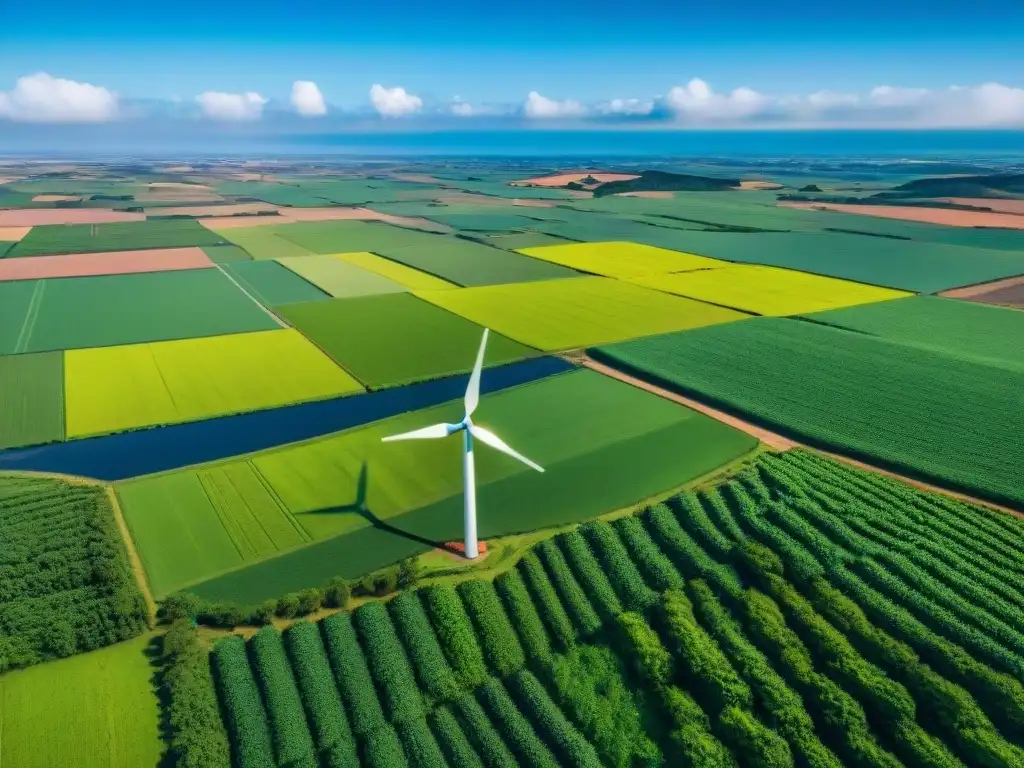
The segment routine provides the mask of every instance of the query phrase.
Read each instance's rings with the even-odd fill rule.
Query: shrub
[[[277,757],[279,763],[299,767],[317,768],[314,745],[307,725],[301,701],[280,634],[272,627],[264,627],[257,632],[250,642],[256,676],[262,691]]]
[[[575,641],[575,632],[568,614],[562,605],[540,561],[533,552],[529,552],[518,562],[517,569],[533,601],[537,604],[539,613],[557,645],[564,649],[571,648]]]
[[[655,685],[665,685],[671,680],[674,670],[674,663],[671,655],[664,647],[658,635],[647,623],[643,617],[634,613],[624,612],[617,617],[617,625],[628,652],[629,658],[633,660],[638,672],[645,678]]]
[[[309,588],[298,593],[298,615],[304,616],[316,612],[323,606],[324,600],[324,594],[320,589],[314,588]]]
[[[270,732],[261,703],[260,693],[249,665],[244,640],[238,636],[231,636],[218,642],[214,648],[212,656],[228,733],[231,737],[231,742],[240,764],[260,768],[272,768],[276,766]]]
[[[357,609],[352,616],[370,671],[385,705],[385,710],[394,724],[425,716],[424,707],[411,666],[384,605],[380,603],[368,603]]]
[[[418,591],[436,634],[457,678],[462,686],[467,689],[474,688],[483,682],[487,675],[486,667],[469,618],[457,593],[450,586],[431,586]]]
[[[491,582],[483,580],[470,580],[459,584],[457,590],[476,630],[482,651],[489,667],[498,675],[503,677],[513,673],[525,664],[524,653]]]
[[[325,603],[328,607],[346,609],[350,601],[352,592],[351,586],[347,580],[341,577],[335,577],[331,581],[325,591]]]
[[[299,614],[300,608],[299,598],[298,594],[293,593],[280,597],[277,602],[277,616],[284,618],[294,618]]]
[[[321,623],[329,658],[338,688],[349,715],[353,733],[357,736],[365,736],[383,727],[386,721],[368,668],[351,621],[351,614],[332,615]]]
[[[498,575],[494,581],[494,587],[501,598],[510,621],[515,628],[525,653],[530,659],[540,659],[547,658],[551,651],[549,639],[540,616],[527,591],[519,572],[515,570],[509,570]]]
[[[399,637],[403,644],[423,690],[435,701],[448,701],[461,695],[461,688],[440,646],[416,592],[408,591],[401,593],[389,602],[387,607]]]

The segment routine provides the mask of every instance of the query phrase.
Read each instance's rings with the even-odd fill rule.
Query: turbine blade
[[[465,416],[471,416],[478,404],[479,400],[479,395],[481,372],[489,330],[485,327],[474,366],[472,371],[465,395]]]
[[[408,432],[382,438],[382,442],[387,442],[414,439],[431,439],[442,438],[447,436],[458,430],[458,425],[441,423]]]
[[[545,471],[542,467],[524,456],[513,449],[496,435],[488,430],[473,424],[470,428],[471,435],[487,445],[516,459],[539,472]]]

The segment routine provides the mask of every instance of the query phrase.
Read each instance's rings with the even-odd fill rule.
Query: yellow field
[[[582,277],[442,291],[415,292],[419,297],[524,344],[547,351],[572,349],[742,319],[748,316],[728,309],[669,295],[625,282],[602,277]]]
[[[368,252],[347,253],[333,254],[336,258],[371,271],[405,286],[411,290],[430,290],[453,289],[459,286],[432,275]]]
[[[80,437],[225,415],[332,397],[361,390],[361,386],[295,329],[277,330],[144,344],[73,350],[65,352],[65,389],[67,437]]]
[[[808,313],[891,299],[911,295],[907,292],[774,267],[754,265],[735,265],[713,270],[674,274],[650,275],[628,278],[630,282],[669,293],[714,303],[762,315],[782,316]]]
[[[714,268],[728,265],[728,263],[716,259],[629,242],[598,242],[528,248],[519,250],[522,254],[593,274],[611,277],[623,277]]]

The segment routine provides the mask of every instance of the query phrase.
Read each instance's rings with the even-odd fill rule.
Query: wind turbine
[[[473,560],[479,555],[477,537],[475,471],[473,448],[473,438],[520,461],[538,472],[545,472],[542,467],[514,450],[496,435],[490,431],[473,423],[471,417],[478,405],[481,372],[489,330],[485,328],[479,349],[464,398],[465,410],[463,419],[456,424],[442,423],[404,433],[383,438],[382,442],[416,439],[432,439],[443,438],[459,432],[463,432],[464,448],[463,458],[464,494],[465,557]]]

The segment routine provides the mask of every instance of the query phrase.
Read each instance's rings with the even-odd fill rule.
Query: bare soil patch
[[[1019,215],[1024,215],[1024,200],[995,199],[979,198],[942,198],[939,202],[947,202],[962,205],[966,205],[981,208],[987,208],[995,212],[1005,213]]]
[[[181,182],[152,182],[148,186],[151,190],[164,189],[209,190],[211,190],[210,186]]]
[[[914,206],[894,206],[843,204],[808,202],[784,202],[779,202],[780,206],[814,210],[823,210],[942,225],[958,227],[990,227],[1016,229],[1024,229],[1024,216],[1002,213],[994,213]]]
[[[639,178],[639,174],[604,173],[599,171],[582,170],[582,171],[565,172],[558,174],[511,182],[511,186],[562,187],[571,182],[582,183],[583,178],[591,177],[599,183],[604,183],[616,181],[624,181]]]
[[[41,194],[32,198],[32,202],[77,202],[81,200],[82,196],[52,194]]]
[[[31,231],[32,227],[27,226],[23,227],[0,227],[0,242],[19,242]]]
[[[674,193],[670,191],[645,190],[647,191],[626,192],[624,193],[617,193],[612,196],[658,199],[670,199],[674,197]]]
[[[106,275],[208,268],[215,266],[207,255],[198,247],[91,253],[0,260],[0,281],[10,281],[31,279]]]
[[[185,215],[200,217],[211,216],[215,217],[222,216],[226,217],[242,214],[252,214],[277,210],[277,206],[266,203],[242,203],[242,204],[198,206],[162,207],[147,209],[146,214],[152,216]]]
[[[22,210],[0,210],[0,227],[28,227],[40,225],[83,224],[140,221],[145,220],[145,215],[140,213],[131,213],[101,209],[26,209]]]
[[[1024,310],[1024,276],[1020,276],[954,289],[940,293],[942,296],[1010,307]]]
[[[764,190],[762,191],[782,189],[783,185],[779,183],[765,180],[742,180],[738,189],[745,190]]]

